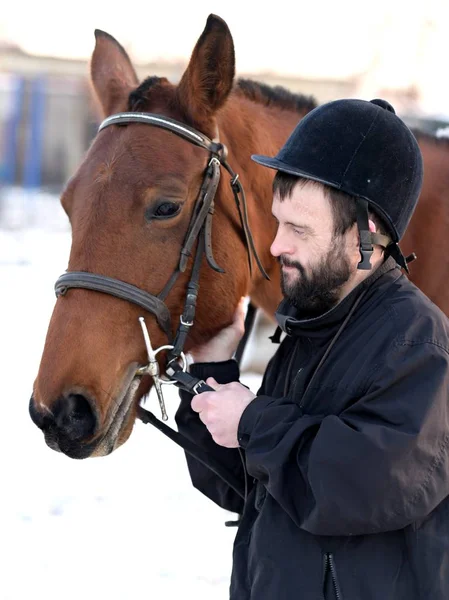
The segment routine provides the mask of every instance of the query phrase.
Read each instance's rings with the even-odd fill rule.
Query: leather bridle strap
[[[204,450],[197,444],[188,439],[187,437],[172,429],[160,420],[151,412],[138,406],[137,411],[138,418],[145,424],[151,424],[179,446],[186,452],[208,468],[224,481],[244,500],[246,500],[245,486],[235,475],[220,463],[209,453]]]
[[[232,169],[226,161],[222,161],[222,164],[231,176],[231,186],[234,196],[235,201],[239,214],[242,227],[245,237],[246,247],[248,252],[249,268],[251,276],[252,274],[252,256],[254,256],[258,267],[265,279],[270,280],[262,265],[256,249],[249,225],[248,218],[246,196],[238,175]],[[239,196],[241,197],[242,201],[240,204]]]
[[[111,125],[125,125],[131,123],[142,123],[166,129],[180,136],[194,144],[203,148],[215,155],[221,155],[225,160],[226,154],[224,146],[218,142],[214,142],[209,138],[197,130],[168,117],[151,113],[125,112],[116,114],[106,118],[100,125],[98,130],[99,132]]]
[[[125,112],[123,113],[118,113],[107,118],[100,124],[98,132],[111,125],[125,125],[131,123],[142,123],[168,130],[192,143],[209,151],[213,157],[217,158],[220,164],[227,170],[231,177],[231,185],[245,238],[249,264],[250,273],[252,274],[252,259],[251,254],[253,255],[260,271],[265,279],[269,280],[269,277],[265,271],[258,256],[248,221],[246,197],[242,185],[238,179],[238,175],[234,172],[227,162],[227,149],[225,145],[217,141],[213,141],[205,135],[193,128],[168,117],[152,113]],[[239,195],[242,198],[240,203]]]
[[[168,365],[179,357],[182,353],[187,336],[194,322],[197,301],[199,289],[199,282],[202,259],[205,252],[205,228],[204,226],[199,235],[198,244],[191,274],[190,280],[187,286],[187,291],[184,304],[183,312],[180,318],[180,323],[177,330],[173,348],[168,354]]]
[[[71,271],[62,275],[55,284],[55,292],[58,297],[65,295],[69,288],[80,288],[105,293],[133,303],[141,307],[155,315],[158,323],[161,328],[166,334],[169,340],[172,341],[171,322],[170,313],[164,302],[157,297],[150,294],[128,283],[112,278],[87,272]]]
[[[191,223],[187,236],[180,254],[180,259],[178,268],[180,272],[184,272],[194,244],[198,237],[200,231],[207,220],[213,209],[214,198],[217,190],[220,178],[220,165],[218,160],[214,156],[209,163],[205,176],[204,181],[198,202],[198,211]],[[215,262],[213,258],[212,249],[209,238],[207,258],[211,267],[220,272],[225,272]]]
[[[161,292],[156,296],[123,281],[105,276],[84,272],[69,272],[60,276],[55,285],[55,290],[57,297],[63,295],[71,288],[83,288],[106,293],[138,305],[155,315],[158,323],[163,330],[171,344],[173,340],[172,325],[169,311],[164,301],[180,275],[185,269],[194,245],[198,241],[191,277],[188,285],[183,317],[177,331],[175,341],[175,347],[169,356],[173,359],[181,354],[187,334],[194,321],[196,301],[199,285],[199,277],[202,258],[205,253],[209,266],[220,272],[224,271],[215,263],[210,242],[210,225],[207,221],[213,209],[213,202],[220,176],[219,162],[216,158],[212,158],[206,170],[200,194],[196,204],[182,249],[178,267],[174,272]]]
[[[171,358],[181,353],[189,327],[193,324],[201,261],[203,252],[211,268],[219,272],[224,272],[213,258],[211,239],[212,216],[214,211],[214,199],[220,179],[220,165],[223,165],[231,177],[231,185],[244,234],[244,240],[248,255],[250,272],[252,272],[251,254],[255,257],[258,267],[265,278],[269,279],[258,257],[249,226],[245,194],[236,174],[226,162],[227,150],[223,144],[211,140],[205,135],[189,126],[165,116],[149,113],[126,112],[113,115],[105,119],[99,127],[99,132],[111,125],[127,125],[131,123],[147,124],[165,129],[208,151],[211,155],[183,245],[177,269],[172,274],[162,291],[156,296],[123,281],[105,276],[86,272],[67,272],[58,279],[55,285],[56,296],[64,295],[69,288],[83,288],[106,293],[138,305],[155,315],[158,323],[171,344],[173,338],[170,314],[164,301],[181,273],[185,271],[188,259],[191,257],[194,244],[198,240],[194,265],[187,293],[184,315],[188,315],[188,319],[182,319],[176,335],[175,347],[171,354]]]

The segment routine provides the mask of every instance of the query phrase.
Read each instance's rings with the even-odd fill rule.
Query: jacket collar
[[[391,272],[399,277],[401,273],[399,268],[393,258],[390,257],[368,277],[349,293],[343,300],[326,312],[316,317],[310,318],[305,318],[301,317],[301,313],[285,299],[280,304],[275,315],[279,326],[287,335],[313,337],[328,337],[342,322],[361,293],[369,288],[384,275]],[[366,303],[367,297],[362,300],[362,304]]]

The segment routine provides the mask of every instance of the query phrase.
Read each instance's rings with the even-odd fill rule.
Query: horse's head
[[[72,243],[68,267],[68,274],[82,273],[82,287],[67,285],[68,290],[57,298],[29,408],[33,420],[44,432],[49,446],[75,458],[107,454],[129,438],[136,417],[137,403],[150,389],[150,377],[136,377],[136,370],[148,362],[139,317],[144,315],[154,348],[169,343],[157,311],[148,311],[131,301],[128,287],[127,299],[120,299],[102,289],[87,289],[86,279],[93,274],[124,282],[148,293],[153,299],[166,288],[168,292],[164,298],[175,331],[182,313],[200,233],[195,233],[191,255],[171,287],[165,288],[178,269],[181,254],[199,206],[197,199],[204,195],[205,175],[212,155],[210,151],[169,129],[140,122],[126,122],[105,127],[98,133],[78,170],[66,187],[61,200],[72,226]],[[174,85],[164,78],[151,77],[139,85],[135,71],[124,49],[108,34],[97,31],[91,66],[92,85],[105,117],[125,112],[160,115],[199,131],[212,140],[218,135],[216,112],[226,110],[225,104],[233,85],[234,71],[234,50],[231,35],[225,23],[217,17],[210,16],[179,84]],[[222,176],[216,196],[213,243],[215,259],[225,274],[213,270],[210,249],[202,263],[196,320],[184,349],[205,341],[230,321],[239,298],[248,291],[249,277],[241,227],[226,173]]]

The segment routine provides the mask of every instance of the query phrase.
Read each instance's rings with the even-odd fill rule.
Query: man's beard
[[[282,292],[289,302],[301,312],[313,316],[317,316],[324,313],[337,304],[340,298],[341,288],[349,279],[351,275],[351,265],[341,246],[329,250],[319,263],[310,268],[308,274],[300,263],[281,256],[279,258],[280,264],[298,269],[299,277],[290,283],[288,275],[281,271],[281,284]]]

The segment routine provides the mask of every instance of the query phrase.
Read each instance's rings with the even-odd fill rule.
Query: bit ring
[[[184,352],[181,352],[179,357],[180,357],[182,362],[181,365],[182,370],[185,372],[187,368],[187,360],[185,355]],[[164,378],[161,376],[159,376],[159,379],[162,384],[169,385],[173,385],[177,383],[177,381]],[[175,347],[172,345],[163,345],[154,352],[155,357],[160,351],[165,350],[171,350]]]

